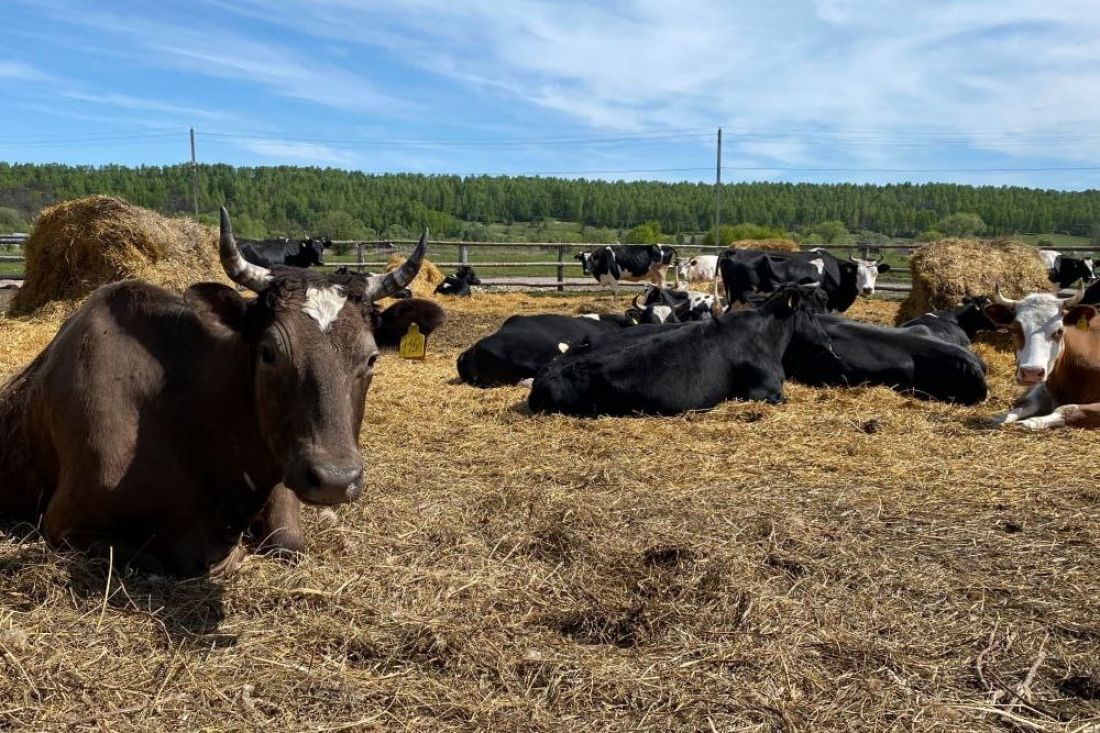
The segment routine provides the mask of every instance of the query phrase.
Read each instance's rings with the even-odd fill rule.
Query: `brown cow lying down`
[[[426,249],[426,235],[400,269],[386,275],[330,274],[285,267],[263,268],[242,260],[223,208],[219,254],[228,277],[259,295],[247,301],[232,288],[217,283],[194,284],[182,297],[140,281],[125,281],[100,288],[67,320],[44,352],[0,389],[0,491],[0,519],[37,522],[50,544],[101,553],[157,571],[186,576],[218,573],[236,566],[242,555],[241,534],[254,519],[281,547],[300,548],[299,499],[314,505],[354,501],[362,491],[364,473],[357,441],[379,348],[394,346],[413,321],[427,334],[444,322],[443,309],[428,300],[404,300],[379,313],[373,302],[403,288],[415,277]]]

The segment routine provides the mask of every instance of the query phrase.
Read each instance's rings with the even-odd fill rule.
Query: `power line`
[[[952,172],[1046,172],[1069,171],[1100,171],[1100,166],[1049,166],[1027,167],[973,167],[969,168],[951,167],[917,168],[870,168],[848,167],[794,167],[772,166],[724,166],[725,170],[744,171],[796,172],[841,172],[864,173],[929,173]]]

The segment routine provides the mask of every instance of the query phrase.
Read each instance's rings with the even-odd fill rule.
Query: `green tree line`
[[[642,225],[632,236],[647,240],[657,233],[706,232],[714,218],[714,190],[710,184],[557,179],[553,178],[390,174],[377,175],[307,167],[240,167],[205,165],[199,167],[199,209],[210,221],[219,204],[228,204],[242,233],[249,236],[324,234],[336,237],[403,236],[427,226],[438,236],[480,238],[489,223],[572,221],[591,227],[623,231]],[[827,222],[833,229],[907,237],[926,232],[956,212],[971,212],[981,218],[987,235],[1016,232],[1094,235],[1100,222],[1100,190],[1075,192],[1009,187],[978,187],[950,184],[901,184],[883,185],[766,183],[737,183],[722,187],[722,221],[747,222],[772,230],[797,232]],[[95,193],[118,195],[132,202],[170,214],[192,212],[191,169],[187,166],[97,167],[0,163],[0,225],[12,229],[29,225],[38,209],[57,201]]]

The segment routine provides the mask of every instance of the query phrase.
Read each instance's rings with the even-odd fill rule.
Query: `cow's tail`
[[[722,314],[724,310],[722,306],[721,297],[719,290],[720,269],[716,266],[713,281],[712,292],[714,301],[713,304],[713,315],[716,317]]]

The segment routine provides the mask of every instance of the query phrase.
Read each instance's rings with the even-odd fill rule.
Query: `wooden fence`
[[[558,291],[601,288],[594,279],[584,274],[580,264],[574,257],[576,253],[608,246],[603,243],[514,242],[435,241],[429,244],[429,255],[432,247],[457,247],[458,257],[452,261],[432,261],[439,267],[445,269],[471,264],[484,272],[499,269],[520,270],[554,268],[554,276],[485,276],[481,278],[485,285],[537,289],[550,287]],[[363,272],[380,269],[392,254],[408,254],[416,244],[416,240],[377,240],[367,241],[339,240],[332,244],[354,249],[354,261],[330,261],[322,267],[329,269],[345,266]],[[802,249],[821,248],[843,258],[850,254],[866,257],[893,252],[907,257],[918,245],[868,245],[804,244]],[[535,250],[547,253],[548,259],[535,261],[472,261],[470,252],[491,252],[498,249]],[[876,288],[889,292],[907,292],[910,288],[908,269],[896,268],[891,277],[880,280]],[[693,254],[718,254],[724,248],[697,244],[674,245],[681,259]],[[1068,246],[1057,250],[1067,254],[1100,254],[1100,247],[1082,246]],[[26,235],[0,235],[0,247],[22,247]],[[0,254],[0,262],[23,262],[22,254]],[[22,280],[23,273],[0,273],[0,279]],[[621,283],[624,287],[639,286],[643,284]]]

